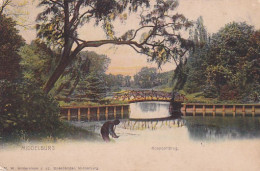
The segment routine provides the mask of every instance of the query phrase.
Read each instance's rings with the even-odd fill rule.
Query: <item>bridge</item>
[[[130,103],[134,102],[149,101],[170,101],[172,97],[172,93],[162,91],[146,90],[125,90],[127,91],[116,93],[114,93],[113,98],[113,99],[118,100],[126,101]],[[175,94],[175,101],[179,102],[183,102],[186,99],[184,95],[180,94]]]

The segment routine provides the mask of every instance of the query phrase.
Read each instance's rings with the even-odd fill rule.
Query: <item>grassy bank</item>
[[[199,92],[190,94],[185,93],[184,91],[180,91],[180,93],[184,94],[187,99],[186,101],[185,99],[185,103],[198,103],[215,104],[220,104],[218,103],[225,104],[234,104],[247,103],[251,103],[249,102],[243,102],[240,100],[220,100],[217,98],[207,98],[203,96],[203,92]]]
[[[92,141],[100,141],[101,139],[99,135],[81,128],[79,128],[70,124],[66,122],[62,121],[61,125],[55,130],[52,131],[54,132],[48,133],[43,133],[37,132],[29,134],[27,134],[23,132],[19,132],[13,133],[7,136],[0,136],[0,142],[1,144],[10,143],[14,143],[31,142],[35,141],[48,142],[53,142],[51,143],[65,141],[76,140],[85,141],[83,140]]]
[[[74,101],[68,102],[60,101],[59,104],[61,107],[68,106],[95,106],[110,105],[115,105],[128,104],[128,102],[127,101],[123,101],[110,99],[105,99],[105,100],[98,102],[94,102],[88,101],[78,102]]]

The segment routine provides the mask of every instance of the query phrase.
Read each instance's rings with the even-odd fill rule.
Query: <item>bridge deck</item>
[[[127,91],[116,93],[113,95],[113,99],[125,101],[127,101],[131,103],[133,102],[148,101],[170,101],[172,98],[172,93],[162,91],[146,90],[138,90],[140,91],[134,90],[127,90]],[[174,96],[175,101],[179,101],[182,102],[186,99],[184,95],[179,94],[175,94],[175,98]]]

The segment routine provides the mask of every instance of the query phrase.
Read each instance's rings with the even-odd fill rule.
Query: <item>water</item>
[[[167,131],[169,135],[174,133],[179,130],[184,130],[181,136],[186,137],[190,141],[209,141],[213,142],[220,141],[231,140],[260,139],[260,117],[219,117],[205,116],[207,117],[199,116],[194,117],[192,116],[188,116],[175,118],[170,115],[169,110],[169,102],[156,102],[139,102],[130,104],[130,111],[129,119],[120,120],[122,121],[117,127],[117,131],[122,137],[126,136],[130,139],[129,135],[137,135],[141,134],[145,137],[148,133],[154,134],[155,132],[159,133],[163,131]],[[93,132],[99,134],[101,126],[105,121],[101,122],[74,122],[74,124],[81,127]]]
[[[161,118],[165,118],[170,117],[169,108],[169,102],[157,102],[150,101],[146,102],[142,102],[132,103],[130,105],[130,111],[129,118],[132,119],[148,119]]]
[[[179,127],[186,127],[188,135],[191,140],[212,140],[214,141],[228,139],[243,139],[260,138],[260,117],[211,117],[213,116],[205,117],[200,116],[194,117],[190,116],[182,117],[177,119],[171,118],[169,111],[169,102],[156,102],[142,102],[134,103],[130,104],[130,108],[131,112],[129,117],[131,121],[124,121],[122,125],[124,125],[123,127],[127,129],[153,129],[159,129],[163,127],[171,128],[176,126]]]
[[[195,140],[210,140],[215,141],[238,139],[249,139],[260,138],[260,118],[258,117],[252,118],[254,117],[235,117],[237,118],[229,117],[184,117],[185,125],[188,131],[190,139]]]

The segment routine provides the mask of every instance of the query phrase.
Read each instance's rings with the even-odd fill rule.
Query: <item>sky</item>
[[[179,0],[179,6],[176,12],[184,14],[185,17],[191,20],[195,21],[199,16],[203,16],[204,23],[209,33],[213,33],[217,32],[220,28],[233,21],[240,22],[247,22],[247,24],[252,25],[257,29],[260,29],[260,0]],[[115,46],[107,45],[97,48],[88,48],[84,50],[94,51],[100,54],[104,54],[108,56],[111,60],[107,73],[129,75],[133,76],[135,74],[144,66],[151,67],[157,67],[156,63],[151,63],[147,62],[147,57],[144,55],[137,54],[134,50],[127,46]],[[87,26],[80,29],[79,33],[81,38],[87,40],[97,40],[104,39],[105,35],[100,27]],[[136,16],[130,16],[126,23],[115,23],[116,33],[120,33],[131,28],[137,27],[137,23]],[[37,14],[41,9],[37,8],[36,7],[35,3],[27,8],[29,15],[29,21],[33,23]],[[26,39],[27,43],[34,39],[36,34],[35,30],[29,30],[21,30],[22,36]],[[158,72],[163,72],[175,69],[175,64],[172,62],[163,65],[161,70],[158,70]]]

